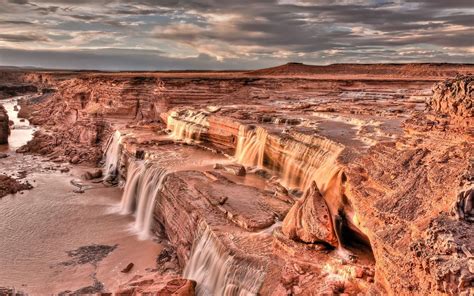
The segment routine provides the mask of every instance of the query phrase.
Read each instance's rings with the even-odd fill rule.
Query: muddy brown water
[[[122,190],[118,188],[110,188],[95,184],[82,194],[74,193],[70,181],[76,179],[86,168],[76,168],[68,173],[60,173],[56,168],[68,166],[49,163],[40,157],[15,153],[14,151],[31,139],[34,130],[27,121],[20,121],[14,108],[17,99],[1,100],[15,126],[9,138],[9,145],[0,145],[0,150],[10,155],[0,161],[0,174],[18,176],[20,171],[27,171],[26,179],[35,187],[31,190],[0,198],[0,287],[5,287],[33,295],[50,295],[68,291],[73,292],[86,287],[94,287],[105,292],[115,290],[120,283],[126,282],[135,276],[155,267],[156,257],[160,252],[162,246],[151,240],[139,240],[135,234],[129,231],[134,219],[130,216],[122,215],[111,210],[120,203]],[[126,274],[120,272],[130,263],[134,263],[133,269]]]

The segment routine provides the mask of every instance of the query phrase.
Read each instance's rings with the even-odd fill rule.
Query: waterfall
[[[167,119],[167,127],[171,132],[171,137],[178,140],[184,140],[189,142],[194,141],[199,141],[201,137],[201,133],[207,129],[209,125],[207,121],[208,114],[204,112],[200,111],[187,110],[180,116],[175,112],[169,115]]]
[[[234,156],[235,160],[241,164],[248,166],[256,166],[262,168],[266,168],[274,172],[280,176],[281,183],[287,187],[304,190],[310,185],[312,181],[316,181],[319,189],[323,191],[325,186],[332,176],[338,172],[340,168],[336,163],[336,159],[344,147],[327,139],[313,135],[296,134],[288,135],[284,138],[269,136],[267,131],[261,127],[250,129],[242,124],[239,129],[236,151]]]
[[[153,225],[153,214],[156,201],[163,186],[164,180],[168,173],[165,169],[153,164],[149,162],[136,162],[132,161],[129,165],[127,171],[127,179],[122,198],[121,207],[122,205],[122,212],[127,214],[135,212],[135,228],[139,233],[140,239],[146,239],[150,237],[150,232]]]
[[[127,168],[127,175],[124,190],[122,195],[121,208],[123,214],[132,214],[136,207],[135,199],[138,191],[140,179],[144,169],[144,165],[143,162],[135,161],[131,161]]]
[[[240,163],[244,165],[253,166],[263,167],[264,163],[264,155],[266,142],[268,134],[266,130],[260,127],[252,130],[248,130],[243,124],[239,128],[238,140],[237,143],[236,152],[234,158]]]
[[[335,175],[340,171],[340,167],[335,160],[343,149],[343,147],[327,139],[318,137],[313,135],[297,135],[295,134],[291,140],[286,140],[280,141],[279,145],[281,150],[279,159],[277,164],[280,172],[282,183],[288,187],[298,188],[305,191],[314,180],[320,191],[324,192],[329,181]]]
[[[258,267],[248,259],[242,258],[238,259],[227,250],[208,226],[201,225],[197,240],[194,243],[192,253],[183,273],[184,278],[195,280],[197,283],[196,291],[199,296],[225,295],[240,296],[244,296],[257,295],[264,278],[265,272],[262,267]]]
[[[105,154],[104,177],[104,181],[111,177],[117,177],[117,170],[119,163],[121,154],[120,147],[122,139],[122,135],[119,131],[115,131],[108,141],[107,148]]]

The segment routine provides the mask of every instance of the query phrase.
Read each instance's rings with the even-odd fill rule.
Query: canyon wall
[[[431,94],[433,76],[420,81],[404,74],[402,81],[392,78],[361,80],[273,77],[253,76],[260,74],[185,74],[123,73],[39,74],[29,73],[21,78],[41,87],[55,89],[23,103],[31,110],[25,116],[43,128],[22,151],[39,152],[57,160],[98,163],[101,152],[114,129],[123,133],[118,152],[118,175],[125,178],[130,164],[136,161],[151,161],[168,170],[153,209],[154,231],[166,237],[173,246],[184,273],[212,291],[227,288],[265,295],[300,294],[310,291],[350,293],[442,295],[468,293],[473,289],[472,255],[474,243],[468,234],[472,231],[472,135],[457,125],[472,121],[471,77],[440,83]],[[221,282],[213,286],[198,275],[200,263]],[[210,162],[196,164],[192,156],[203,152]],[[231,166],[223,155],[234,156]],[[425,101],[429,98],[431,110],[426,110]],[[448,122],[441,120],[447,116],[456,119]]]

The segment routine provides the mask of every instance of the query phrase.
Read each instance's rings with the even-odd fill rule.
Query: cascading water
[[[250,263],[245,260],[237,259],[226,249],[213,233],[209,227],[201,225],[198,238],[194,244],[191,256],[183,272],[183,277],[197,281],[197,286],[196,291],[199,296],[225,295],[240,296],[244,296],[257,295],[264,278],[265,274],[264,270]]]
[[[204,112],[200,111],[195,111],[187,110],[185,113],[179,116],[175,113],[169,115],[167,119],[167,127],[171,132],[171,137],[178,140],[183,140],[191,142],[200,140],[202,132],[208,128],[209,124],[207,121],[208,114]]]
[[[235,158],[239,163],[250,166],[254,166],[263,167],[264,163],[264,159],[265,147],[268,134],[266,130],[260,127],[253,130],[248,130],[243,124],[239,128],[239,132],[237,145],[236,149]]]
[[[162,188],[167,172],[166,170],[149,162],[132,162],[128,165],[127,179],[122,198],[122,212],[127,214],[135,212],[136,216],[135,224],[135,228],[139,233],[140,239],[146,239],[150,237],[150,233],[153,222],[153,216],[154,206],[157,199]]]
[[[298,135],[294,135],[289,139],[283,139],[276,137],[270,137],[265,129],[261,127],[249,130],[247,127],[242,125],[239,129],[239,135],[234,158],[240,163],[244,165],[270,169],[280,176],[282,184],[288,187],[304,190],[315,180],[319,189],[323,190],[329,179],[337,173],[340,168],[334,163],[337,157],[343,148],[332,141],[314,136]]]
[[[136,161],[132,161],[128,164],[126,182],[122,196],[121,205],[121,210],[123,214],[132,214],[136,207],[136,196],[138,191],[139,185],[143,171],[145,167],[143,162]]]
[[[119,131],[115,131],[115,132],[110,138],[108,142],[106,151],[105,155],[106,159],[105,158],[104,173],[104,180],[108,180],[111,176],[112,178],[116,177],[118,165],[120,158],[122,135]]]
[[[329,181],[335,175],[340,171],[340,166],[336,164],[336,159],[342,150],[344,148],[329,140],[315,136],[293,135],[293,139],[288,141],[284,141],[278,145],[282,151],[277,166],[281,176],[282,183],[288,187],[292,187],[306,190],[313,181],[315,181],[320,191],[324,192]]]

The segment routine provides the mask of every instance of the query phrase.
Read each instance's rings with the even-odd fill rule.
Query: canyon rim
[[[287,1],[222,2],[204,1],[77,1],[0,1],[5,10],[0,12],[0,231],[0,295],[236,295],[474,295],[474,68],[472,50],[473,4],[455,0],[448,8],[440,1]],[[380,22],[366,17],[379,12]]]

